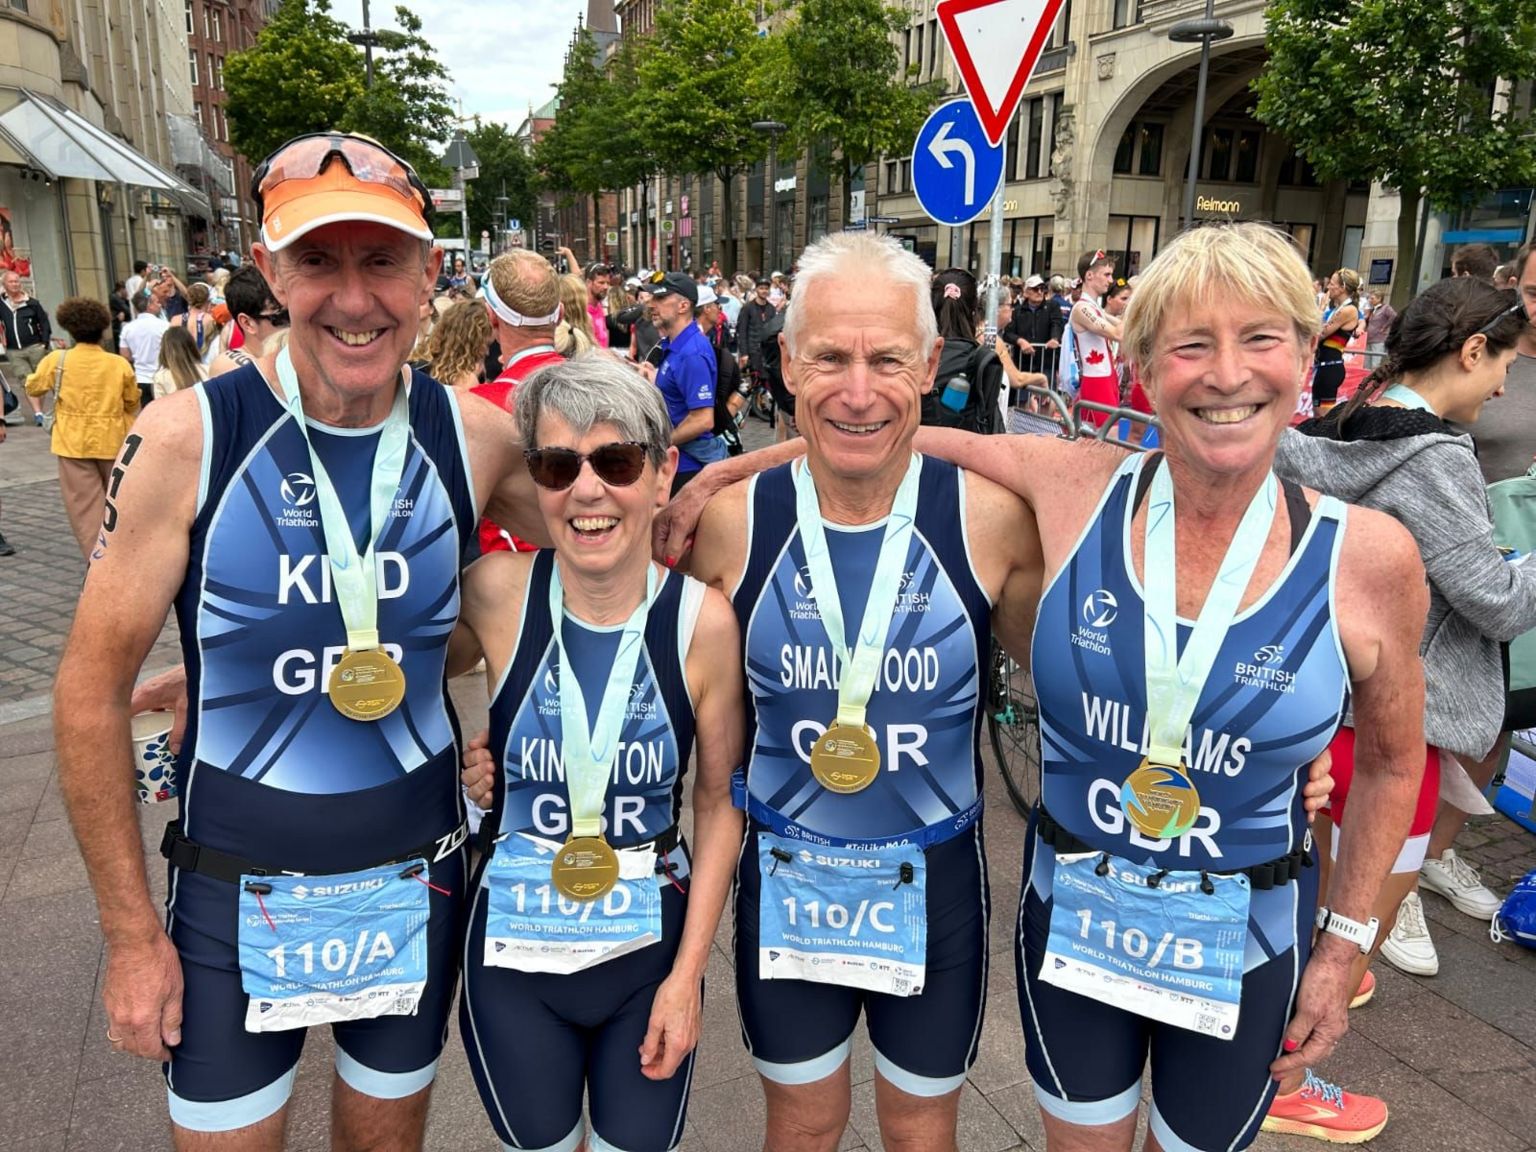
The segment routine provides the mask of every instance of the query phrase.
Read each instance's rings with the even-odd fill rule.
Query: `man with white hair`
[[[1037,539],[1024,505],[991,483],[911,452],[923,394],[933,387],[942,346],[929,300],[929,268],[896,244],[864,233],[839,233],[817,242],[804,255],[783,339],[785,384],[794,392],[808,456],[727,489],[710,503],[698,528],[694,571],[733,597],[742,630],[754,722],[750,756],[740,784],[751,827],[738,872],[736,980],[743,1030],[768,1096],[767,1148],[794,1152],[835,1149],[850,1110],[849,1050],[861,1012],[875,1046],[877,1111],[887,1149],[954,1150],[960,1091],[980,1036],[988,949],[988,885],[981,832],[983,682],[992,631],[1023,653],[1040,572]],[[852,930],[834,907],[868,910],[867,930]]]
[[[337,1043],[331,1129],[337,1148],[418,1150],[457,979],[467,865],[456,728],[443,683],[448,641],[459,611],[459,569],[482,508],[534,540],[546,538],[512,415],[488,403],[459,403],[452,391],[404,367],[443,257],[431,244],[431,196],[411,167],[371,139],[332,131],[292,139],[260,165],[251,184],[263,230],[252,256],[292,324],[284,351],[153,404],[133,427],[112,475],[99,547],[87,576],[55,688],[60,785],[98,901],[106,954],[103,988],[108,1040],[116,1049],[163,1062],[176,1148],[230,1152],[283,1147],[287,1107],[307,1026],[330,1022]],[[133,785],[129,720],[133,681],[174,605],[188,671],[135,694],[136,707],[190,706],[181,759],[181,814],[161,845],[169,861],[169,920],[163,923],[149,892]]]

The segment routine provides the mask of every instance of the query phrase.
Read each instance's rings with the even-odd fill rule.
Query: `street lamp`
[[[363,31],[359,33],[351,33],[346,38],[352,44],[364,47],[365,53],[365,87],[371,88],[374,76],[373,57],[373,48],[380,46],[378,35],[370,26],[369,0],[362,0],[362,13]]]
[[[777,174],[777,139],[788,129],[784,123],[774,120],[762,120],[751,123],[752,130],[768,135],[770,141],[769,148],[768,181],[770,190],[767,208],[768,222],[765,266],[772,266],[778,263],[777,243],[778,243],[776,186]]]
[[[1214,0],[1206,0],[1204,17],[1177,22],[1168,32],[1169,39],[1176,43],[1201,43],[1201,53],[1198,71],[1193,133],[1184,199],[1185,227],[1193,227],[1198,174],[1203,131],[1204,111],[1211,42],[1230,38],[1235,31],[1228,21],[1216,19],[1214,15]]]
[[[466,139],[462,127],[458,127],[443,157],[443,163],[454,171],[454,185],[460,191],[461,221],[466,269],[471,267],[466,183],[479,176],[478,157]]]

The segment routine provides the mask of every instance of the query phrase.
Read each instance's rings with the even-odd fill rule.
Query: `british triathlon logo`
[[[1234,669],[1235,680],[1242,686],[1288,694],[1295,692],[1295,673],[1282,668],[1286,655],[1284,645],[1270,644],[1261,647],[1254,652],[1251,662],[1238,662]]]
[[[1080,614],[1080,622],[1070,638],[1074,645],[1092,652],[1107,655],[1111,653],[1111,649],[1107,629],[1118,616],[1118,601],[1112,593],[1104,589],[1097,589],[1088,595],[1083,602]]]
[[[1109,627],[1118,615],[1118,603],[1116,597],[1108,590],[1100,589],[1089,594],[1083,603],[1082,612],[1083,623],[1092,629],[1101,629]]]

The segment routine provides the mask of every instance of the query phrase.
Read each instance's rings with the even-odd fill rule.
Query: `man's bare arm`
[[[683,559],[690,549],[705,506],[714,495],[759,473],[795,459],[805,452],[805,440],[798,438],[708,465],[684,488],[675,496],[656,518],[653,525],[653,554],[662,563],[673,566]]]
[[[134,790],[129,717],[134,679],[162,628],[169,607],[185,575],[202,452],[202,427],[195,394],[188,392],[163,399],[142,415],[127,440],[109,481],[102,533],[82,592],[54,688],[55,733],[61,791],[97,897],[102,931],[108,945],[108,968],[103,993],[111,1026],[126,1050],[157,1059],[179,1040],[181,971],[148,889]]]
[[[537,503],[536,489],[528,473],[516,422],[511,414],[480,396],[468,394],[458,398],[475,484],[475,498],[484,515],[519,538],[541,546],[550,545],[548,531]]]

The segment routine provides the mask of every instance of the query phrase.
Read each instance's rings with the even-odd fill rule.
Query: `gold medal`
[[[823,736],[819,737],[813,745],[810,754],[811,769],[817,781],[830,791],[843,794],[860,792],[873,783],[879,772],[880,756],[874,733],[868,726],[841,725],[834,721]]]
[[[1155,839],[1174,839],[1187,833],[1196,823],[1200,809],[1199,795],[1183,764],[1173,767],[1151,763],[1145,758],[1139,767],[1126,779],[1121,790],[1121,804],[1124,814],[1143,835]]]
[[[360,651],[347,650],[335,665],[328,682],[328,692],[332,705],[343,715],[356,721],[376,721],[393,712],[404,700],[406,691],[405,676],[400,666],[380,648]]]
[[[619,859],[614,849],[601,837],[572,836],[557,853],[551,868],[551,880],[558,892],[569,899],[586,902],[598,899],[607,894],[615,885],[619,876]]]

